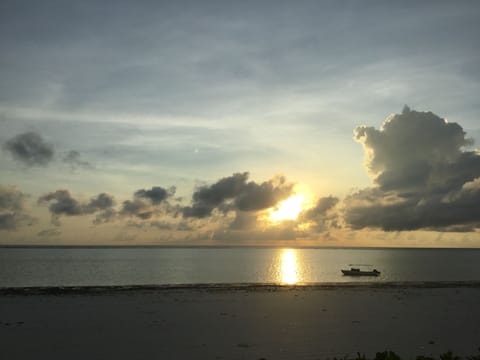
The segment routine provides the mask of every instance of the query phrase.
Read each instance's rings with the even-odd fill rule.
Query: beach
[[[480,287],[477,283],[416,284],[283,286],[263,285],[200,285],[190,286],[39,288],[0,289],[0,359],[30,359],[34,358],[57,359],[325,359],[344,356],[355,357],[358,352],[373,357],[377,351],[391,350],[406,358],[418,355],[436,355],[451,350],[460,355],[477,355],[480,341]]]

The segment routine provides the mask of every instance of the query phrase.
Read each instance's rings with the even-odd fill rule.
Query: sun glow
[[[298,216],[304,207],[305,200],[304,196],[300,194],[296,194],[285,200],[280,202],[278,206],[270,211],[270,218],[273,222],[277,222],[285,220],[296,220]]]

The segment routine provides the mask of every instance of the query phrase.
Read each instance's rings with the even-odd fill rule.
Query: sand
[[[43,289],[0,290],[0,359],[304,359],[323,359],[348,356],[353,357],[358,351],[372,357],[376,351],[390,349],[407,358],[416,355],[437,355],[450,349],[463,356],[477,354],[480,343],[480,285],[454,285],[445,286],[349,286],[345,285],[297,287],[259,286],[180,287]]]

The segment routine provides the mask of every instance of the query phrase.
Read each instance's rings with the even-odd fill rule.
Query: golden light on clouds
[[[296,184],[294,194],[287,199],[280,202],[273,208],[269,210],[268,215],[268,220],[273,223],[277,223],[286,220],[297,220],[297,219],[301,212],[313,206],[313,195],[310,189],[306,185],[302,184]]]
[[[285,200],[280,202],[278,206],[270,211],[270,218],[273,222],[277,222],[285,220],[296,220],[298,216],[303,209],[303,205],[305,202],[305,197],[301,194],[296,194]]]

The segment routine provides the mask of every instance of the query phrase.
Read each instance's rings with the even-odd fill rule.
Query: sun
[[[285,200],[281,202],[274,208],[270,210],[270,220],[274,222],[279,222],[285,220],[296,220],[301,211],[303,210],[305,201],[305,197],[301,194],[296,194]]]

